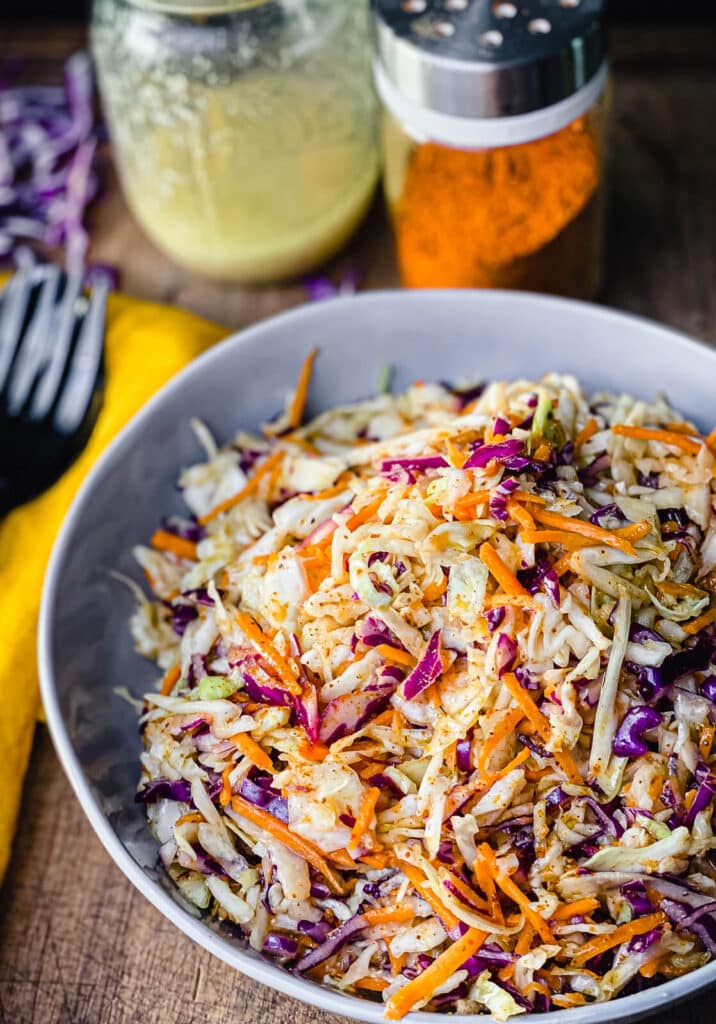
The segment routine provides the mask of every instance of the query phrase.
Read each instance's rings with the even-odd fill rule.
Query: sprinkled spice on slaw
[[[136,555],[155,597],[140,600],[131,625],[136,648],[165,672],[158,692],[147,694],[141,724],[144,747],[139,791],[164,867],[189,901],[238,927],[252,946],[304,976],[348,993],[383,1002],[388,1020],[419,1008],[507,1017],[607,1000],[689,972],[716,956],[716,869],[713,828],[716,673],[716,516],[713,509],[716,432],[705,438],[661,397],[649,404],[626,395],[585,395],[575,378],[550,374],[538,382],[501,382],[468,391],[417,383],[404,393],[330,410],[301,426],[314,353],[310,354],[282,416],[257,437],[243,432],[219,449],[203,424],[194,424],[207,459],[182,472],[179,483],[190,514],[167,518]]]

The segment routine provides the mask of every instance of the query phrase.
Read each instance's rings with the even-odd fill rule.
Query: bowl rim
[[[540,294],[498,290],[416,290],[382,289],[296,306],[231,333],[193,360],[164,384],[132,417],[106,447],[76,493],[54,542],[43,584],[37,635],[37,654],[41,696],[51,738],[64,771],[83,810],[100,842],[122,873],[155,908],[197,944],[239,972],[279,992],[330,1013],[373,1024],[384,1024],[383,1004],[352,996],[300,977],[259,954],[255,958],[182,908],[134,859],[114,831],[86,779],[64,722],[55,686],[52,653],[52,636],[56,598],[70,537],[94,489],[125,444],[138,433],[169,394],[216,361],[224,359],[228,350],[239,349],[279,330],[296,327],[331,310],[396,301],[402,304],[424,301],[427,292],[433,301],[449,303],[458,298],[479,304],[486,301],[522,304],[527,312],[576,310],[579,315],[603,320],[607,328],[631,321],[644,333],[675,339],[698,355],[712,347],[679,330],[638,315],[585,302]],[[716,981],[716,959],[693,971],[644,991],[610,1001],[542,1013],[520,1015],[519,1019],[538,1024],[601,1024],[638,1019],[693,996]],[[405,1024],[445,1024],[446,1014],[418,1011],[404,1017]],[[477,1024],[494,1018],[486,1014],[472,1014],[456,1018],[468,1024]]]

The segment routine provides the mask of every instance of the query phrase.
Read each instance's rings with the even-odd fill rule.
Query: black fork
[[[68,275],[53,265],[39,265],[15,274],[0,294],[0,514],[46,490],[76,458],[89,438],[101,406],[103,383],[102,363],[108,283],[100,280],[87,295],[78,275]]]

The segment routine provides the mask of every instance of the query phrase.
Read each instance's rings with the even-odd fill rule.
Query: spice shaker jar
[[[582,298],[594,298],[601,286],[603,273],[606,98],[607,73],[601,0],[372,0],[377,49],[374,76],[383,107],[384,186],[395,232],[402,283],[410,287],[495,287],[546,291]]]
[[[209,275],[233,280],[266,281],[300,274],[328,258],[342,246],[367,212],[379,175],[378,108],[372,83],[368,0],[94,0],[91,36],[103,104],[125,197],[137,220],[153,241],[179,263]]]

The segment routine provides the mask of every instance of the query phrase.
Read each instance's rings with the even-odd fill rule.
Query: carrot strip
[[[445,867],[441,867],[440,871],[443,879],[443,884],[447,880],[452,888],[461,896],[463,902],[469,908],[473,908],[490,913],[490,908],[489,903],[481,897],[469,886],[455,874]]]
[[[572,554],[573,552],[569,551],[559,559],[554,565],[554,569],[557,576],[560,577],[570,570],[570,566]]]
[[[527,896],[508,875],[504,874],[500,869],[493,851],[485,842],[478,847],[478,855],[486,861],[496,883],[502,890],[523,912],[526,918],[545,942],[554,942],[554,937],[547,923],[532,907]]]
[[[532,492],[520,490],[517,490],[512,493],[511,498],[513,500],[522,503],[543,505],[547,504],[547,500],[543,497]]]
[[[163,678],[160,690],[160,694],[167,697],[171,692],[174,686],[179,679],[181,674],[179,663],[168,670]]]
[[[415,665],[415,660],[408,652],[397,649],[388,644],[379,644],[374,648],[383,658],[396,664],[411,667]]]
[[[232,795],[232,787],[229,776],[235,765],[229,765],[221,772],[222,784],[222,789],[219,796],[219,802],[222,807],[228,806],[231,801]]]
[[[692,439],[672,430],[634,426],[619,424],[611,427],[612,433],[618,436],[639,440],[660,442],[680,449],[691,455],[697,455],[701,450],[703,446],[701,442]]]
[[[693,635],[701,631],[716,620],[716,605],[697,618],[692,620],[682,627],[686,634]]]
[[[244,732],[233,735],[230,739],[245,757],[254,765],[258,768],[273,774],[275,770],[272,762],[269,756],[251,736]]]
[[[575,450],[577,451],[593,436],[598,432],[600,428],[597,420],[592,416],[578,433],[575,438],[574,443]]]
[[[301,695],[302,689],[298,681],[296,674],[288,662],[276,649],[270,642],[256,623],[247,613],[239,612],[236,616],[237,624],[247,638],[273,670],[286,690],[297,696]]]
[[[547,529],[548,530],[532,529],[524,529],[522,532],[522,539],[527,543],[535,544],[540,543],[547,543],[558,544],[570,550],[576,550],[594,542],[563,530]]]
[[[530,950],[535,931],[530,921],[526,921],[524,928],[517,940],[514,952],[521,956],[526,954]]]
[[[440,955],[420,974],[392,995],[385,1005],[384,1016],[389,1020],[399,1020],[419,1002],[428,1001],[437,988],[444,984],[465,962],[479,950],[487,937],[485,933],[477,929],[472,928]]]
[[[465,521],[475,514],[476,508],[489,502],[490,495],[490,491],[486,489],[482,489],[475,492],[471,492],[459,498],[454,502],[453,511],[455,518],[461,521]]]
[[[415,912],[412,907],[404,904],[400,904],[392,907],[379,908],[368,910],[362,915],[364,920],[368,926],[372,927],[390,923],[404,923],[410,920],[415,916]]]
[[[524,716],[523,710],[519,707],[508,712],[502,718],[490,735],[481,746],[478,758],[477,769],[481,776],[486,774],[486,764],[491,755],[505,738],[510,735]]]
[[[529,593],[512,572],[501,559],[494,547],[486,541],[479,548],[479,557],[502,588],[506,593],[530,598]]]
[[[234,495],[224,500],[199,519],[200,525],[205,525],[212,521],[224,512],[232,508],[244,499],[256,491],[261,481],[270,473],[283,457],[283,451],[274,451],[255,471],[241,490]]]
[[[368,854],[361,855],[357,858],[360,863],[364,863],[369,867],[376,869],[382,869],[395,864],[395,858],[392,851],[378,851]]]
[[[510,517],[524,530],[535,530],[535,522],[532,516],[527,510],[515,500],[510,500],[507,504],[507,510]]]
[[[617,528],[614,532],[616,535],[626,541],[635,542],[641,539],[651,532],[652,526],[648,521],[644,520],[623,527]]]
[[[430,905],[434,912],[440,919],[447,930],[451,930],[459,925],[459,920],[453,912],[443,904],[427,883],[425,878],[418,868],[402,860],[399,863],[400,869],[410,882],[422,899]]]
[[[363,836],[369,829],[381,791],[376,787],[369,787],[364,796],[359,811],[352,829],[350,838],[347,846],[349,852],[357,850]]]
[[[296,388],[288,412],[287,420],[290,429],[295,429],[300,426],[303,417],[313,365],[318,352],[318,348],[313,348],[306,357],[301,367]]]
[[[392,952],[389,945],[386,942],[386,950],[391,966],[391,976],[396,977],[403,972],[402,971],[407,961],[407,954],[403,953],[396,957]]]
[[[310,743],[307,739],[305,742],[299,743],[297,751],[299,755],[310,761],[321,762],[328,756],[329,748],[321,743]]]
[[[240,796],[234,796],[230,802],[234,811],[261,828],[300,856],[324,876],[329,887],[336,895],[345,895],[345,888],[340,877],[329,865],[320,851],[305,839],[294,834],[288,826],[263,809],[252,804]]]
[[[163,551],[168,552],[182,559],[197,561],[197,545],[195,542],[179,537],[168,531],[160,529],[154,532],[151,538],[151,545],[156,548]]]
[[[567,1008],[581,1006],[586,1003],[586,998],[582,993],[572,992],[557,994],[552,995],[552,1002],[561,1008]]]
[[[367,976],[354,983],[356,988],[368,991],[382,992],[385,988],[389,987],[390,983],[387,979],[370,977]]]
[[[423,591],[423,600],[427,602],[437,601],[445,592],[447,588],[447,577],[443,576],[442,581],[437,584],[431,584]]]
[[[577,518],[564,516],[560,514],[541,509],[536,509],[534,515],[535,519],[549,527],[581,535],[597,543],[618,549],[631,556],[636,556],[636,552],[631,544],[614,533],[596,525]]]
[[[515,701],[538,732],[543,740],[548,741],[552,732],[548,720],[537,707],[529,694],[520,684],[513,672],[504,673],[502,680]],[[575,784],[582,785],[583,779],[568,751],[549,751],[569,780]]]
[[[174,827],[190,823],[200,823],[204,822],[203,816],[197,812],[190,812],[179,817],[174,823]]]
[[[712,453],[716,455],[716,428],[714,428],[706,438],[705,443]]]
[[[360,526],[371,520],[385,499],[385,492],[381,492],[380,496],[367,505],[349,519],[346,524],[347,529],[352,532]]]
[[[316,493],[310,494],[305,493],[300,496],[305,500],[314,501],[325,500],[338,495],[347,490],[348,488],[346,483],[339,483]]]
[[[714,737],[716,731],[712,725],[703,725],[699,741],[699,749],[702,757],[706,762],[710,756],[713,743]]]
[[[642,935],[651,930],[664,924],[665,918],[661,911],[634,920],[617,927],[610,933],[593,938],[582,946],[572,962],[574,966],[580,966],[587,962],[594,957],[638,935]]]
[[[586,916],[590,914],[600,906],[599,901],[592,897],[585,897],[568,904],[564,904],[558,907],[556,911],[552,914],[551,920],[556,921],[561,921],[568,920],[576,916]]]

